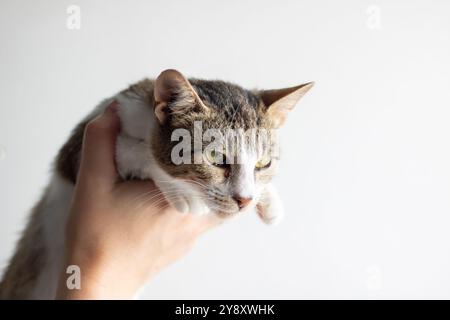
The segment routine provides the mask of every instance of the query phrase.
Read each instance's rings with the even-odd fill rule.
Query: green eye
[[[270,167],[271,163],[271,158],[267,157],[266,157],[264,158],[263,158],[258,161],[257,162],[255,166],[256,169],[259,170]]]
[[[224,154],[213,149],[214,150],[206,150],[204,153],[206,160],[210,163],[215,166],[222,167],[226,166],[226,158]]]

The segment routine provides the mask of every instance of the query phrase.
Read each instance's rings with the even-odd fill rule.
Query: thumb
[[[120,128],[120,121],[117,115],[118,102],[113,102],[106,108],[105,112],[96,117],[95,119],[88,123],[85,129],[82,148],[81,162],[78,180],[80,183],[85,184],[95,188],[107,188],[112,187],[117,180],[117,173],[115,165],[115,152],[116,138]]]

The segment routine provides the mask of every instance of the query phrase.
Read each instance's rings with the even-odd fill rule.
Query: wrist
[[[93,254],[88,250],[69,250],[62,268],[59,280],[56,298],[61,299],[131,299],[134,293],[132,289],[128,286],[129,284],[118,277],[117,267],[102,254]]]

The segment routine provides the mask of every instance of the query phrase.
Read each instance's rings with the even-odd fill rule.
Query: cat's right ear
[[[290,111],[294,108],[297,103],[313,86],[315,82],[309,82],[293,87],[271,90],[265,90],[260,92],[260,96],[266,108],[267,115],[271,121],[274,128],[278,128],[284,123],[286,118]]]
[[[161,124],[164,124],[167,120],[169,114],[179,112],[188,112],[187,108],[194,106],[199,106],[206,109],[206,107],[198,96],[194,89],[187,79],[178,71],[173,69],[169,69],[162,72],[156,79],[154,88],[155,112],[156,117]]]

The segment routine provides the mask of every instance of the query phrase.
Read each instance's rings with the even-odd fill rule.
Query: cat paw
[[[204,201],[199,200],[196,198],[190,198],[192,199],[188,199],[189,205],[189,211],[191,214],[200,215],[204,215],[210,212],[210,210],[209,208]]]
[[[268,225],[278,225],[283,218],[284,214],[281,208],[278,208],[275,210],[271,208],[267,208],[267,207],[263,208],[259,206],[257,206],[257,210],[258,214],[264,223]]]
[[[282,203],[280,198],[276,190],[273,186],[269,185],[263,193],[260,201],[257,205],[257,212],[258,214],[265,224],[270,225],[277,225],[282,219],[284,215],[284,211]]]
[[[177,197],[176,199],[168,200],[171,205],[179,212],[184,214],[189,212],[190,210],[189,204],[187,200],[182,197]]]
[[[196,215],[203,215],[209,213],[210,211],[209,207],[202,201],[200,201],[193,197],[183,196],[179,196],[174,199],[170,200],[170,204],[178,211],[184,214],[188,213]]]

